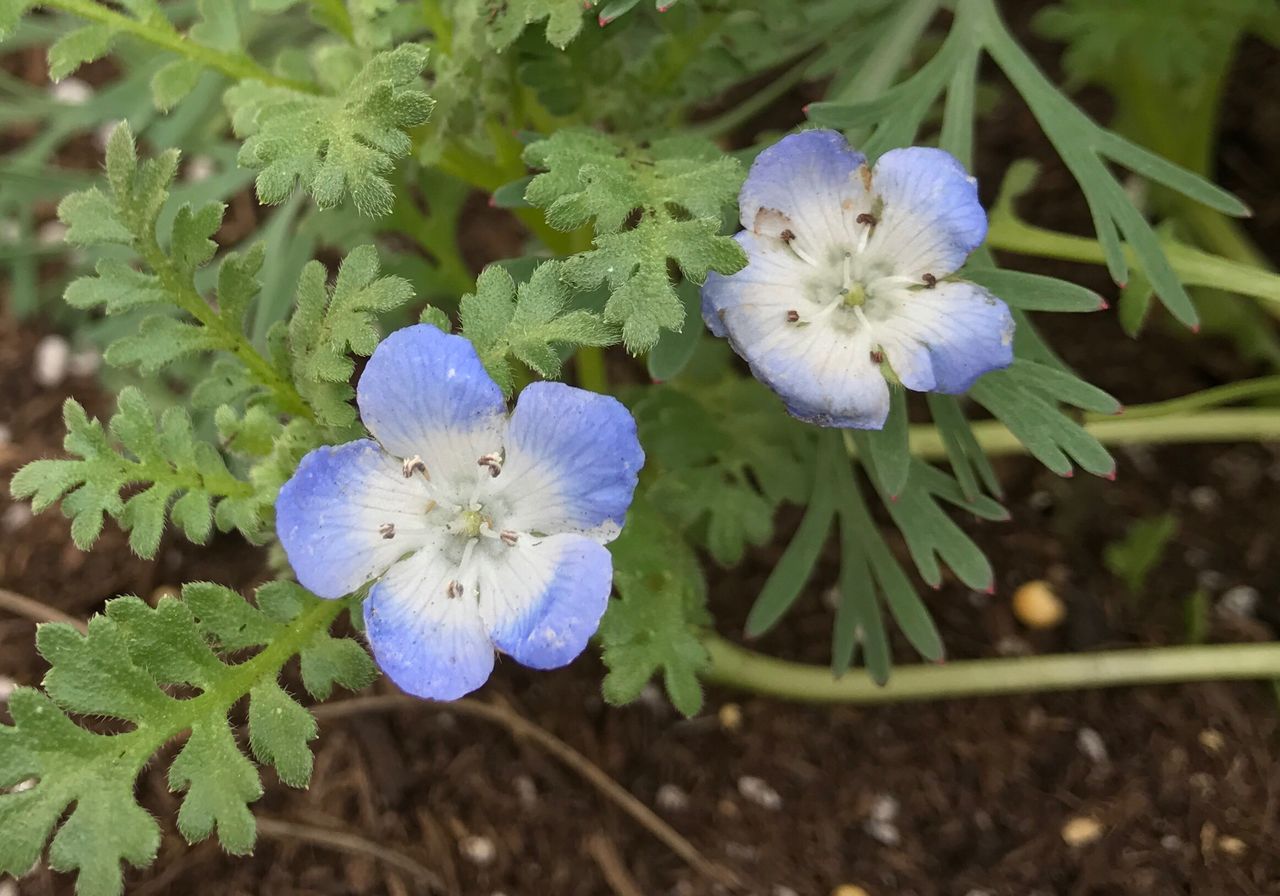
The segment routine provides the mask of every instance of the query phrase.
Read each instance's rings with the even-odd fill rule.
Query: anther
[[[448,584],[446,591],[447,596],[451,599],[457,599],[463,596],[464,590],[462,584],[456,580],[451,580]]]
[[[872,214],[864,212],[859,214],[855,219],[857,223],[873,227],[878,224],[878,219]]]
[[[791,309],[786,312],[786,319],[788,323],[796,323],[801,319],[797,310]]]
[[[438,505],[435,500],[428,500],[423,510],[423,514],[432,512]]]
[[[500,538],[503,543],[509,546],[515,546],[518,541],[519,536],[516,532],[509,530],[503,530],[500,534]]]
[[[403,461],[402,474],[407,479],[412,477],[415,473],[420,472],[429,480],[426,465],[420,456],[416,455]]]
[[[795,240],[796,236],[792,230],[788,229],[784,229],[779,233],[779,238],[786,243],[790,243]]]
[[[388,523],[381,524],[379,528],[379,533],[383,539],[389,540],[394,538],[396,534],[396,528],[394,523]]]
[[[922,279],[926,288],[931,289],[935,288],[938,282],[936,276],[930,273],[923,273]]]
[[[870,352],[870,359],[872,363],[878,365],[884,362],[885,356],[881,350],[875,349]]]
[[[503,460],[501,455],[496,452],[481,456],[477,462],[478,466],[486,467],[489,471],[492,477],[497,477],[502,471]]]

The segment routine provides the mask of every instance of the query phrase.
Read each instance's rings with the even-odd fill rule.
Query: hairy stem
[[[317,92],[316,86],[307,83],[277,76],[243,53],[229,53],[194,42],[168,24],[157,24],[153,19],[139,20],[92,0],[41,0],[37,5],[59,10],[131,35],[161,48],[193,60],[218,71],[235,80],[257,80],[269,85],[310,93]]]
[[[1199,681],[1280,679],[1280,643],[1132,649],[1080,654],[1001,659],[958,661],[935,665],[913,665],[896,668],[890,683],[880,687],[866,673],[858,672],[835,678],[829,668],[780,660],[738,647],[711,633],[701,642],[711,656],[711,667],[704,677],[710,682],[800,702],[876,704],[1092,688]]]

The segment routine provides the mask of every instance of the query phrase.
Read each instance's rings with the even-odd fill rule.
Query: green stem
[[[604,353],[601,348],[593,346],[581,346],[575,354],[575,367],[578,385],[582,388],[602,394],[609,394],[610,390],[604,359]]]
[[[255,348],[246,336],[228,324],[205,300],[189,281],[179,275],[157,243],[152,240],[150,245],[139,246],[139,252],[143,259],[156,273],[165,289],[173,296],[175,303],[214,335],[222,347],[241,361],[257,381],[273,393],[280,411],[293,416],[314,420],[314,412],[293,385],[282,376]]]
[[[38,5],[63,11],[87,20],[106,25],[116,31],[126,33],[221,72],[234,80],[256,80],[271,86],[311,93],[318,92],[314,85],[277,76],[246,55],[229,53],[191,41],[167,23],[160,25],[154,19],[138,20],[91,0],[39,0]]]
[[[1161,241],[1164,252],[1177,275],[1185,285],[1211,287],[1263,300],[1273,312],[1280,312],[1280,275],[1263,269],[1217,256],[1166,238]],[[1096,240],[1058,232],[1025,223],[1001,208],[996,208],[991,217],[987,243],[991,248],[1019,254],[1096,264],[1105,264],[1106,258],[1102,247]],[[1127,244],[1123,251],[1131,266],[1139,267],[1137,254]]]
[[[1280,410],[1264,409],[1211,410],[1187,415],[1156,417],[1139,407],[1133,419],[1125,417],[1087,417],[1083,427],[1102,443],[1108,445],[1211,443],[1245,441],[1280,441]],[[972,431],[983,451],[990,456],[1021,454],[1028,450],[1014,434],[997,421],[985,420],[972,423]],[[932,425],[912,425],[909,431],[911,453],[925,459],[946,459],[947,453],[939,432]]]
[[[1129,421],[1137,419],[1185,414],[1227,404],[1266,398],[1280,397],[1280,375],[1272,375],[1232,383],[1199,391],[1191,394],[1164,401],[1128,407],[1124,411],[1124,420]],[[1092,419],[1112,419],[1107,417],[1097,416]]]
[[[829,668],[779,660],[738,647],[711,633],[701,640],[712,661],[705,678],[711,682],[775,697],[804,702],[876,704],[1106,687],[1206,681],[1280,679],[1280,643],[1154,648],[1006,659],[956,661],[932,666],[914,665],[896,668],[889,684],[880,687],[865,673],[857,671],[836,679]]]

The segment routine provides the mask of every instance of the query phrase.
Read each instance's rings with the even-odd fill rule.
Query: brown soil
[[[601,705],[599,661],[588,656],[564,671],[537,674],[504,663],[481,696],[507,704],[579,750],[715,860],[738,871],[752,894],[819,896],[849,883],[874,896],[1280,895],[1278,709],[1276,695],[1261,685],[1195,685],[865,709],[810,708],[711,690],[703,716],[683,721],[657,698],[618,710]],[[1122,451],[1117,483],[1080,476],[1066,482],[1022,458],[1000,463],[1014,520],[1001,524],[965,522],[1000,571],[996,596],[977,595],[953,583],[928,596],[953,657],[991,656],[1002,650],[1064,651],[1107,645],[1168,644],[1184,639],[1183,599],[1200,584],[1214,596],[1234,585],[1252,585],[1264,595],[1257,621],[1213,617],[1214,640],[1263,640],[1280,633],[1279,452],[1275,446],[1221,446]],[[294,792],[268,776],[260,815],[357,835],[431,869],[447,893],[483,896],[597,896],[618,892],[584,844],[602,834],[644,894],[707,894],[720,892],[555,759],[486,722],[423,703],[419,708],[333,720],[321,732],[312,789]],[[207,550],[167,541],[155,563],[133,559],[111,525],[92,554],[76,551],[58,514],[28,519],[0,493],[0,585],[83,617],[120,592],[148,595],[188,580],[208,579],[243,588],[258,580],[263,558],[227,538]],[[176,800],[166,789],[163,760],[146,771],[139,792],[167,832],[157,863],[128,877],[131,893],[310,894],[428,892],[413,876],[370,857],[265,835],[251,858],[227,858],[209,843],[187,848],[172,826]],[[1094,381],[1131,403],[1162,398],[1260,372],[1234,359],[1230,346],[1157,330],[1138,344],[1124,338],[1111,314],[1045,322],[1055,345]],[[1235,77],[1241,90],[1226,110],[1221,178],[1260,212],[1249,231],[1280,262],[1280,208],[1265,188],[1276,181],[1280,120],[1254,115],[1280,87],[1272,52],[1250,46]],[[88,378],[43,390],[30,380],[32,348],[43,329],[0,315],[0,420],[13,435],[0,449],[3,482],[25,461],[59,452],[61,400],[71,394],[101,414],[110,404]],[[1131,598],[1101,564],[1102,550],[1139,517],[1176,512],[1181,530],[1141,598]],[[793,616],[756,646],[770,653],[820,663],[827,660],[830,614],[819,598],[833,576],[825,567]],[[1048,155],[1020,104],[1006,102],[983,134],[986,183],[1012,157]],[[1053,578],[1071,606],[1067,624],[1049,634],[1029,634],[1011,616],[1007,597],[1021,581]],[[731,572],[713,572],[712,599],[721,632],[737,632],[777,550]],[[35,685],[46,668],[32,647],[32,624],[3,613],[0,617],[0,676]],[[1087,220],[1066,174],[1050,165],[1029,208],[1040,223],[1084,231]],[[71,893],[70,878],[38,870],[18,884],[24,894]],[[1063,826],[1081,817],[1098,823],[1098,839],[1073,847],[1064,842]],[[758,778],[781,799],[774,809],[744,795],[747,777]],[[1049,269],[1114,294],[1097,269]],[[487,862],[474,847],[476,836],[492,844]]]

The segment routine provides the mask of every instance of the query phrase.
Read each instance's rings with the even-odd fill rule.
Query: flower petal
[[[876,313],[885,317],[873,321],[875,335],[896,375],[909,389],[956,394],[967,391],[976,379],[989,371],[1006,367],[1012,363],[1014,322],[1006,304],[978,285],[965,281],[943,281],[933,289],[914,290],[886,300]]]
[[[876,163],[872,176],[872,196],[882,203],[876,226],[866,249],[866,259],[884,275],[906,276],[917,280],[927,273],[939,279],[954,273],[986,237],[987,218],[978,198],[976,183],[956,158],[943,150],[925,147],[909,147],[888,151]]]
[[[449,586],[458,576],[458,565],[442,552],[427,548],[393,566],[372,589],[364,607],[366,634],[378,664],[402,690],[419,697],[440,700],[454,700],[480,687],[490,676],[494,663],[494,652],[473,593],[450,597]]]
[[[582,653],[605,611],[612,584],[612,562],[608,550],[594,540],[576,535],[558,535],[536,540],[524,539],[492,556],[479,569],[480,611],[494,644],[522,664],[537,669],[560,668]]]
[[[538,382],[523,389],[511,418],[505,442],[507,460],[499,478],[494,483],[509,507],[502,524],[524,532],[554,533],[577,532],[604,543],[617,536],[629,507],[644,458],[632,414],[616,399],[559,383]]]
[[[843,136],[831,130],[808,130],[785,137],[758,155],[750,170],[739,197],[741,224],[749,231],[776,239],[785,230],[791,231],[798,246],[815,256],[825,256],[838,247],[840,251],[856,242],[856,236],[850,228],[857,214],[870,208],[858,171],[866,162],[865,156],[850,148]]]
[[[754,376],[780,395],[792,416],[822,426],[879,430],[884,425],[889,409],[888,386],[878,366],[871,358],[872,344],[866,327],[851,328],[819,322],[809,326],[787,322],[788,297],[771,287],[744,284],[738,291],[737,302],[718,312],[734,350],[747,361]]]
[[[701,289],[703,318],[713,335],[723,338],[726,334],[720,312],[743,301],[744,297],[768,293],[788,309],[800,309],[814,304],[810,294],[819,294],[816,289],[805,289],[806,285],[816,280],[813,268],[802,261],[780,241],[760,236],[748,231],[741,231],[733,237],[743,248],[748,259],[746,267],[728,277],[711,271]],[[832,285],[828,292],[834,297],[836,285]]]
[[[435,327],[423,324],[405,328],[391,334],[374,351],[358,383],[357,398],[362,420],[373,436],[393,455],[403,459],[421,455],[430,477],[437,482],[464,477],[468,483],[477,476],[477,458],[499,449],[506,407],[500,389],[486,372],[472,344],[462,337],[446,334]]]
[[[362,440],[334,447],[322,447],[305,455],[291,479],[282,487],[276,500],[277,534],[300,583],[322,598],[343,597],[386,570],[400,556],[430,541],[432,533],[425,525],[426,483],[420,479],[405,480],[399,463],[372,441]]]

